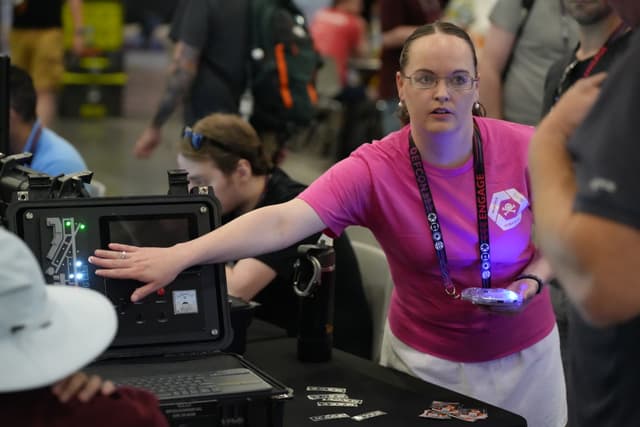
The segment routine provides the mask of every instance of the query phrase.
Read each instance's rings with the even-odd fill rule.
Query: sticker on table
[[[348,402],[343,402],[323,401],[317,401],[317,406],[332,407],[357,407],[361,404],[358,403]]]
[[[454,413],[450,414],[451,417],[462,420],[470,422],[474,422],[480,420],[488,418],[488,415],[486,409],[466,408],[461,408],[458,412],[454,414]]]
[[[346,393],[346,388],[338,387],[334,387],[312,386],[307,386],[305,391],[315,391],[319,392],[336,393]]]
[[[441,412],[433,409],[425,409],[422,414],[419,415],[419,417],[434,419],[451,419],[451,417],[446,413]]]
[[[349,397],[345,394],[331,393],[327,393],[323,394],[311,394],[306,396],[310,400],[331,400],[342,399],[346,399]]]
[[[338,413],[334,414],[329,414],[309,417],[310,420],[315,422],[320,421],[332,420],[337,419],[346,418],[350,418],[349,414],[343,413]]]
[[[431,405],[431,409],[444,413],[449,414],[458,412],[462,405],[458,402],[435,401],[432,401]]]
[[[353,403],[358,404],[358,405],[363,403],[363,399],[343,398],[329,398],[325,399],[321,399],[322,402],[336,402]]]
[[[379,416],[386,415],[386,412],[378,410],[368,412],[351,417],[353,419],[357,421],[361,421],[375,417]]]

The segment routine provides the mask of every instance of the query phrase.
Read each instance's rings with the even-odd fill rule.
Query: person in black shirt
[[[221,0],[183,0],[178,3],[171,25],[170,37],[175,43],[165,91],[151,123],[137,140],[134,149],[134,154],[140,158],[149,157],[161,141],[161,129],[182,100],[184,105],[184,124],[189,125],[211,113],[220,112],[234,113],[238,111],[240,97],[246,85],[246,53],[248,49],[248,2],[244,0],[235,1]]]
[[[541,117],[545,116],[563,93],[567,91],[578,79],[600,72],[608,70],[617,58],[623,54],[627,46],[631,33],[628,27],[605,0],[589,0],[578,2],[571,0],[562,0],[566,11],[578,24],[579,42],[571,53],[553,64],[546,75],[545,90]],[[566,372],[568,361],[568,322],[569,302],[566,294],[556,280],[552,280],[551,293],[552,301],[560,335],[562,356]]]
[[[626,49],[631,33],[628,27],[614,11],[606,0],[591,0],[580,2],[576,2],[572,0],[562,0],[568,13],[578,24],[579,43],[571,53],[557,61],[550,67],[545,80],[545,91],[542,110],[542,118],[546,115],[561,95],[565,92],[579,79],[600,72],[608,70],[614,62]]]
[[[253,128],[237,115],[214,113],[196,122],[193,129],[187,128],[179,147],[178,163],[181,168],[187,170],[190,186],[212,186],[222,206],[223,223],[229,222],[236,217],[257,208],[281,203],[291,200],[304,190],[305,186],[291,179],[283,170],[272,166],[271,153],[267,153]],[[293,263],[298,256],[297,247],[301,244],[315,244],[320,235],[314,235],[282,250],[251,258],[238,260],[226,269],[226,275],[229,294],[248,301],[253,300],[260,303],[255,312],[257,317],[286,329],[289,335],[296,336],[298,328],[298,298],[293,289]],[[333,241],[336,257],[334,332],[334,344],[337,348],[367,358],[371,358],[372,332],[371,314],[366,301],[356,258],[347,236],[343,235]]]
[[[538,240],[574,306],[569,319],[570,367],[568,386],[570,425],[584,427],[637,426],[640,410],[635,397],[640,378],[638,363],[640,357],[640,302],[640,188],[637,169],[640,162],[640,147],[637,140],[637,121],[640,108],[640,33],[636,30],[640,23],[640,3],[635,0],[609,0],[611,4],[626,23],[634,28],[627,51],[616,62],[608,75],[599,74],[579,80],[566,92],[539,126],[533,138],[530,153],[530,167],[533,189],[536,195],[534,210]]]

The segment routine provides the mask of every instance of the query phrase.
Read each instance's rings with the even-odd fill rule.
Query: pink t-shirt
[[[339,72],[341,82],[343,86],[346,84],[347,78],[348,60],[355,52],[365,36],[365,25],[364,21],[361,17],[332,8],[327,8],[317,12],[312,22],[310,30],[317,50],[322,56],[333,58]]]
[[[389,313],[390,327],[395,336],[414,349],[452,361],[478,362],[496,359],[527,348],[545,337],[553,328],[555,321],[547,288],[528,304],[519,315],[506,316],[482,310],[465,301],[453,299],[445,294],[440,270],[408,152],[409,126],[378,141],[362,145],[348,158],[335,165],[298,196],[315,210],[331,232],[338,235],[349,225],[360,225],[371,229],[387,256],[394,284]],[[531,240],[532,223],[531,196],[527,168],[527,146],[534,128],[497,120],[476,118],[482,137],[488,201],[491,254],[492,287],[506,287],[531,261],[536,251]],[[473,163],[472,159],[456,169],[443,169],[424,163],[433,199],[438,213],[449,264],[450,276],[458,289],[481,286]]]

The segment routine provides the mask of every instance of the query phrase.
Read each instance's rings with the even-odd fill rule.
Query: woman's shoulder
[[[513,122],[491,118],[475,117],[474,119],[484,140],[491,141],[492,144],[512,144],[521,142],[527,145],[535,130],[534,126],[525,125]]]
[[[360,158],[369,163],[381,160],[387,160],[408,153],[408,145],[409,125],[390,133],[378,140],[374,140],[369,143],[364,143],[352,152],[350,157]]]

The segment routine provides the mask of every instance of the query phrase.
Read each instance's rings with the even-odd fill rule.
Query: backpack
[[[280,132],[308,126],[314,117],[317,98],[314,82],[315,74],[321,63],[319,54],[315,51],[314,46],[303,15],[291,0],[249,0],[249,16],[250,34],[248,91],[252,97],[251,123],[259,131],[266,130]]]

